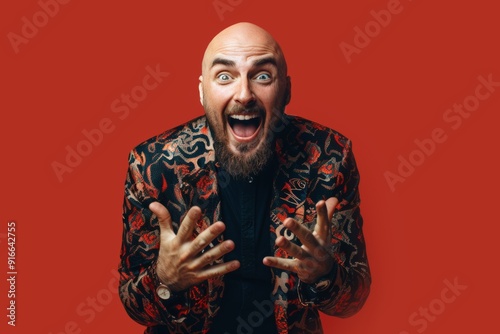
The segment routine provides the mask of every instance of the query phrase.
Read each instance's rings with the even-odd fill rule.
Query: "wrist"
[[[158,302],[160,307],[165,309],[168,313],[169,317],[171,317],[173,322],[178,323],[185,321],[185,316],[191,307],[191,301],[189,297],[189,291],[177,292],[172,290],[168,283],[163,281],[158,275],[157,268],[157,263],[155,260],[147,269],[150,280],[150,290],[153,295],[153,298]]]
[[[331,270],[326,274],[320,277],[311,283],[307,283],[299,280],[297,288],[300,302],[303,306],[319,305],[331,299],[332,296],[335,292],[335,279],[337,275],[338,267],[335,263]]]
[[[176,292],[172,285],[165,280],[161,278],[158,272],[158,261],[154,261],[151,267],[152,280],[154,289],[153,289],[158,297],[163,300],[168,300],[172,298]]]
[[[167,270],[166,271],[165,266],[160,263],[158,259],[153,263],[152,267],[152,271],[154,275],[154,280],[156,285],[162,284],[168,286],[171,291],[174,292],[179,292],[185,290],[185,289],[179,286],[179,282],[175,280],[170,277],[172,275],[168,275]]]

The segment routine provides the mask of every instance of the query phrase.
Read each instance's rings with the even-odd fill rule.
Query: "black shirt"
[[[226,229],[223,234],[225,240],[233,240],[235,244],[235,249],[223,257],[226,262],[236,259],[240,261],[240,268],[224,276],[225,288],[220,310],[214,320],[210,334],[246,333],[261,333],[270,334],[277,333],[274,317],[274,305],[271,299],[272,286],[271,269],[262,263],[263,258],[272,254],[272,248],[270,242],[270,205],[272,194],[272,187],[276,164],[270,163],[261,173],[245,178],[233,178],[221,168],[218,172],[219,193],[221,200],[221,209],[222,221],[226,224]]]

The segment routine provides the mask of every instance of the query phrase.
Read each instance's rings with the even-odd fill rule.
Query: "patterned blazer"
[[[371,279],[362,229],[363,220],[360,213],[359,176],[349,140],[337,132],[316,123],[295,116],[283,115],[280,124],[274,130],[278,166],[274,179],[269,224],[272,246],[276,257],[288,257],[287,253],[273,245],[277,236],[282,235],[300,246],[298,238],[281,224],[286,218],[292,217],[312,230],[315,224],[315,204],[320,200],[334,196],[340,199],[332,220],[333,226],[331,253],[337,264],[331,274],[334,283],[325,291],[318,292],[311,286],[300,281],[295,273],[272,268],[272,283],[274,287],[269,305],[273,305],[278,333],[322,333],[319,311],[335,316],[346,317],[354,314],[362,307],[369,294]],[[159,249],[159,227],[157,219],[147,207],[153,201],[158,201],[165,205],[171,214],[175,231],[190,207],[197,205],[202,209],[203,217],[197,222],[196,235],[221,218],[218,190],[224,184],[218,184],[217,167],[212,138],[206,118],[202,116],[150,139],[133,149],[129,158],[129,168],[126,179],[123,212],[123,238],[119,269],[121,277],[119,291],[123,305],[131,318],[147,327],[145,333],[207,333],[214,317],[217,313],[224,290],[223,277],[210,279],[188,289],[175,302],[160,300],[155,291],[157,281],[155,266]],[[212,246],[221,241],[222,237],[212,242]]]

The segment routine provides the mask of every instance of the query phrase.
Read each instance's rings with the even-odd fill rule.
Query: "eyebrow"
[[[275,65],[273,66],[278,67],[276,59],[273,57],[268,57],[260,59],[259,59],[254,62],[253,65],[256,66],[260,66],[268,64]]]
[[[214,67],[216,65],[223,65],[231,67],[233,67],[235,66],[235,62],[227,59],[219,58],[215,58],[212,63],[211,67]]]
[[[278,67],[276,59],[273,57],[267,57],[260,59],[256,60],[253,64],[255,66],[260,66],[268,64],[275,65],[273,66]],[[234,67],[236,65],[234,61],[222,58],[215,58],[212,62],[211,67],[213,67],[217,65],[222,65],[230,67]]]

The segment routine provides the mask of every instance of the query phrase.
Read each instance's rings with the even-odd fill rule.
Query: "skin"
[[[286,63],[280,47],[272,37],[265,31],[254,25],[246,23],[239,23],[223,31],[212,40],[205,52],[202,64],[202,74],[199,79],[200,101],[204,107],[208,118],[218,127],[214,132],[219,132],[220,136],[228,137],[226,144],[233,154],[250,156],[264,141],[271,131],[270,125],[274,118],[273,109],[276,108],[281,115],[290,98],[290,79],[286,74]],[[258,113],[264,118],[255,138],[249,139],[238,138],[232,132],[227,121],[227,115],[232,113],[245,114],[244,110],[251,110],[251,113]],[[238,147],[242,144],[253,144],[253,150],[243,153]],[[264,61],[261,65],[256,65],[260,61]],[[241,110],[233,113],[232,110]]]
[[[216,143],[216,151],[220,161],[231,175],[246,176],[261,169],[272,154],[273,126],[281,116],[290,100],[291,83],[287,73],[286,61],[278,44],[266,31],[252,24],[241,23],[232,26],[218,34],[210,43],[205,52],[202,63],[202,74],[199,79],[199,87],[200,101],[203,106]],[[253,135],[245,137],[238,136],[232,131],[229,120],[232,115],[258,116],[261,124]]]
[[[285,219],[284,226],[295,234],[302,244],[302,247],[292,243],[283,236],[278,237],[275,242],[278,247],[284,250],[294,258],[265,257],[262,262],[268,266],[290,271],[297,273],[299,279],[306,283],[313,283],[323,276],[329,273],[334,265],[334,261],[328,250],[331,243],[332,219],[335,208],[338,203],[338,198],[332,197],[325,201],[320,201],[316,204],[317,216],[317,221],[313,233],[304,226],[292,218]]]
[[[207,246],[225,230],[225,225],[221,222],[216,222],[193,239],[192,234],[198,221],[201,217],[201,211],[199,207],[192,207],[187,214],[179,227],[177,234],[173,230],[171,217],[167,209],[158,202],[150,203],[149,208],[158,218],[160,229],[160,246],[157,264],[157,277],[174,292],[183,290],[206,280],[238,269],[241,264],[237,261],[233,261],[215,265],[211,265],[214,260],[233,250],[235,246],[233,241],[227,240],[212,248],[208,252],[200,253]]]
[[[209,44],[205,52],[202,63],[202,74],[199,79],[200,102],[202,103],[214,137],[220,142],[221,148],[244,164],[259,156],[259,152],[267,149],[272,140],[274,123],[281,116],[290,100],[291,85],[284,56],[278,44],[271,35],[261,28],[249,23],[238,23],[220,32]],[[178,232],[174,233],[169,212],[162,204],[155,202],[148,207],[158,218],[160,229],[160,246],[157,264],[157,276],[174,292],[188,288],[210,278],[223,275],[239,268],[240,264],[237,260],[220,264],[212,265],[215,260],[220,258],[234,249],[234,241],[226,240],[202,254],[202,250],[226,230],[223,222],[216,222],[196,237],[192,236],[196,223],[201,217],[201,208],[192,207],[180,225]],[[302,243],[302,247],[293,244],[281,236],[276,239],[276,245],[295,258],[291,259],[267,257],[262,260],[265,265],[296,272],[301,280],[310,284],[329,272],[334,264],[333,259],[327,252],[331,237],[331,221],[334,209],[338,202],[334,197],[324,201],[320,201],[316,206],[318,214],[317,223],[313,233],[297,222],[289,217],[283,224],[296,235]],[[232,131],[228,120],[231,115],[245,115],[258,116],[261,122],[254,134],[244,137],[238,136]]]

